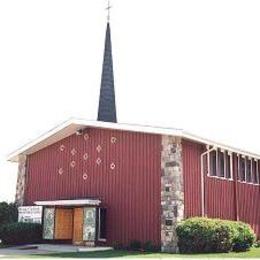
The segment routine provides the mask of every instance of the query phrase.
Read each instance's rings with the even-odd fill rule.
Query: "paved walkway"
[[[68,245],[62,245],[44,244],[41,244],[37,245],[17,246],[16,247],[2,248],[0,250],[0,258],[4,258],[5,256],[16,255],[22,255],[41,254],[59,253],[70,252],[86,252],[101,251],[110,250],[113,248],[109,247],[87,247]]]

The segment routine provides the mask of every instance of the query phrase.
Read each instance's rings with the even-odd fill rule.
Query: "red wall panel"
[[[200,156],[203,151],[202,149],[202,145],[190,142],[184,140],[182,143],[183,161],[184,185],[184,199],[185,203],[184,210],[185,217],[192,217],[201,215],[201,178]]]
[[[232,181],[219,179],[212,177],[206,177],[206,182],[205,189],[206,199],[205,197],[206,203],[206,207],[205,211],[206,211],[208,217],[221,218],[223,219],[236,220],[235,207],[235,199],[234,182]]]
[[[260,190],[259,186],[253,185],[252,184],[238,183],[238,208],[239,220],[249,223],[258,235],[258,238],[260,238],[260,208],[259,210],[260,204]]]
[[[25,197],[26,205],[33,205],[34,201],[41,200],[75,199],[78,198],[100,198],[103,206],[107,207],[107,226],[108,244],[116,241],[126,244],[131,240],[136,239],[143,241],[152,240],[155,244],[160,244],[160,195],[161,183],[160,179],[161,171],[161,136],[155,135],[108,130],[96,129],[87,129],[84,133],[88,133],[89,138],[86,141],[83,134],[82,136],[73,135],[40,151],[33,154],[28,157],[28,173],[26,193]],[[116,143],[111,143],[111,137],[116,137]],[[83,157],[86,152],[89,158],[85,161]],[[85,172],[88,176],[87,180],[82,179]],[[98,158],[102,159],[99,166],[96,162]],[[75,166],[74,168],[69,164],[75,160]],[[116,166],[114,170],[110,167],[112,163]],[[63,170],[62,174],[58,174],[61,167]],[[101,148],[99,153],[97,149],[99,144]],[[73,147],[76,152],[73,156],[72,152]],[[64,151],[59,150],[63,144]]]

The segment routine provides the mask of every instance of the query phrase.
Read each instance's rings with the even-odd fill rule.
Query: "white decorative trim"
[[[237,153],[244,154],[244,155],[260,159],[260,155],[239,149],[229,146],[204,138],[194,135],[181,129],[156,127],[136,125],[123,124],[106,122],[96,121],[91,121],[79,119],[71,119],[49,131],[38,138],[12,153],[8,156],[8,160],[14,162],[18,162],[18,156],[22,154],[26,155],[31,154],[42,149],[67,137],[75,133],[79,130],[88,127],[93,127],[105,129],[109,129],[125,131],[137,132],[151,134],[156,134],[172,136],[180,137],[204,144],[213,146]]]
[[[101,202],[100,200],[96,199],[79,199],[77,200],[63,200],[45,201],[35,201],[34,204],[40,206],[72,206],[89,205],[96,205],[98,206]]]

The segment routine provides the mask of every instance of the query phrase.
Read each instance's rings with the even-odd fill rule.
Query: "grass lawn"
[[[205,254],[197,254],[189,255],[177,254],[157,253],[137,252],[133,252],[118,250],[114,250],[94,252],[89,252],[69,253],[60,253],[54,254],[42,255],[39,257],[65,258],[120,258],[124,257],[131,258],[173,258],[171,259],[178,258],[199,258],[197,259],[206,258],[260,258],[260,248],[252,248],[249,252],[235,253],[234,252],[228,253]],[[39,255],[35,256],[34,254],[33,258],[37,257],[38,259]]]

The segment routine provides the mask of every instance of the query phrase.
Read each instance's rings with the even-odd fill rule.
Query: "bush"
[[[177,227],[178,243],[179,249],[181,253],[186,253],[221,252],[227,252],[231,251],[233,243],[234,230],[231,225],[228,224],[224,221],[216,219],[198,218],[192,218],[181,222]]]
[[[0,238],[5,245],[19,245],[31,243],[37,243],[41,242],[42,238],[42,229],[40,224],[32,223],[10,223],[12,224],[8,224],[1,226],[0,231]]]
[[[256,248],[260,248],[260,240],[259,240],[255,242],[253,246]]]
[[[0,205],[0,227],[5,224],[17,222],[18,218],[18,213],[17,206],[13,203],[7,204],[9,203],[3,202],[1,202]]]
[[[249,250],[253,245],[256,240],[256,236],[255,236],[254,232],[249,225],[242,222],[231,222],[230,220],[230,223],[233,227],[235,231],[233,239],[233,251],[240,252]]]
[[[142,247],[142,246],[141,242],[137,240],[134,240],[130,242],[129,249],[135,251],[137,251],[141,249]]]
[[[160,247],[153,244],[152,241],[146,241],[143,245],[143,247],[144,251],[149,252],[155,252],[160,251]]]
[[[244,251],[248,250],[255,243],[256,237],[253,231],[249,225],[242,222],[230,221],[217,219],[199,218],[191,218],[181,222],[177,227],[177,233],[179,240],[178,245],[181,253],[190,253],[213,252],[228,252],[232,250],[237,252],[240,251]]]
[[[116,250],[121,250],[125,249],[124,245],[121,243],[117,241],[115,241],[112,243],[112,247]]]

